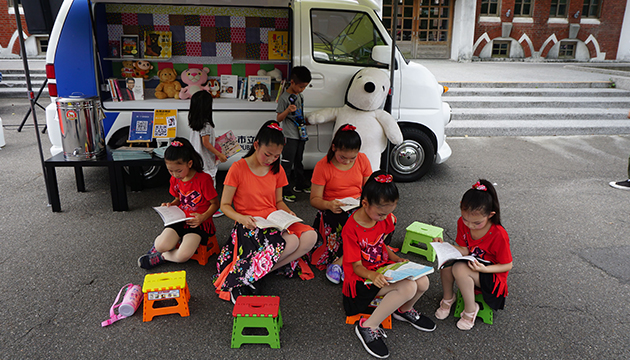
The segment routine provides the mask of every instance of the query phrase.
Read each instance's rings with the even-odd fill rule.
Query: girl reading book
[[[377,297],[384,297],[368,319],[362,318],[355,327],[355,332],[368,353],[376,357],[383,358],[388,356],[389,352],[383,340],[384,332],[379,326],[390,314],[396,319],[410,323],[415,329],[432,332],[435,328],[433,321],[417,312],[413,307],[429,286],[429,279],[425,275],[415,280],[406,279],[390,284],[391,278],[377,271],[380,267],[392,263],[406,261],[395,254],[385,243],[385,238],[391,236],[395,228],[396,218],[392,213],[396,208],[399,197],[399,193],[391,175],[378,170],[370,176],[363,188],[361,196],[361,207],[350,216],[342,230],[344,254],[343,259],[345,278],[343,284],[343,302],[346,313],[349,316],[367,312],[369,304]],[[370,280],[371,284],[365,284],[366,280]]]
[[[507,231],[501,225],[499,203],[495,188],[489,181],[481,179],[476,183],[464,194],[460,204],[461,215],[457,223],[456,248],[464,255],[472,255],[482,260],[489,261],[493,265],[486,265],[481,261],[462,261],[456,262],[450,267],[443,268],[440,272],[443,289],[443,298],[435,314],[436,318],[441,320],[448,317],[450,309],[456,298],[453,289],[453,285],[456,281],[466,305],[456,326],[462,330],[469,330],[473,327],[480,306],[475,302],[475,288],[479,289],[483,295],[484,301],[494,310],[503,309],[505,298],[508,294],[507,283],[508,272],[512,269],[512,258]],[[442,238],[436,238],[435,241],[442,242]]]
[[[295,215],[284,202],[282,196],[282,189],[287,183],[286,175],[279,163],[284,144],[282,130],[277,121],[268,121],[260,129],[254,140],[253,145],[245,156],[231,166],[226,176],[221,202],[221,209],[229,218],[235,221],[229,240],[222,250],[218,258],[218,276],[214,283],[216,290],[222,299],[235,301],[238,296],[254,294],[258,292],[255,283],[268,273],[292,262],[307,253],[313,246],[317,237],[316,232],[310,226],[297,222],[288,227],[287,231],[282,231],[275,228],[257,228],[254,216],[266,217],[275,210],[283,210],[290,214]]]

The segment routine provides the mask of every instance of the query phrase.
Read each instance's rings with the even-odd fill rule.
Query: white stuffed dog
[[[351,80],[346,94],[345,105],[340,108],[325,108],[309,114],[307,118],[310,124],[318,124],[336,120],[334,131],[335,133],[341,125],[348,123],[354,125],[362,140],[361,152],[365,153],[371,164],[373,171],[380,170],[381,153],[387,148],[387,139],[397,145],[403,142],[403,136],[395,119],[388,113],[381,109],[387,96],[390,85],[389,77],[386,72],[376,68],[363,68],[356,73]]]

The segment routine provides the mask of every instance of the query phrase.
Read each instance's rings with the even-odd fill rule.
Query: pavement
[[[265,345],[248,345],[231,350],[232,305],[217,298],[210,280],[216,272],[215,255],[205,267],[193,262],[163,265],[149,272],[186,270],[191,296],[189,318],[166,314],[144,324],[141,309],[131,316],[103,329],[99,323],[109,317],[109,309],[119,289],[127,283],[141,284],[147,271],[137,268],[136,258],[147,251],[162,227],[160,217],[150,208],[169,198],[166,185],[128,194],[130,211],[112,213],[107,170],[103,168],[84,168],[87,193],[77,193],[72,169],[57,169],[62,212],[53,214],[48,204],[33,121],[21,132],[15,131],[28,107],[22,99],[1,99],[0,108],[7,145],[0,150],[0,268],[0,295],[0,359],[61,359],[92,358],[105,359],[161,357],[179,359],[369,359],[350,325],[345,325],[340,288],[327,281],[323,272],[315,270],[315,279],[304,281],[271,275],[264,280],[263,294],[280,296],[284,326],[280,333],[281,349],[271,349]],[[417,220],[444,228],[446,241],[454,241],[460,196],[481,176],[495,182],[502,208],[502,221],[510,236],[514,265],[509,277],[509,296],[504,310],[495,312],[493,326],[478,320],[471,332],[457,330],[453,316],[438,322],[436,331],[427,334],[395,320],[386,340],[393,359],[459,359],[463,358],[510,359],[630,359],[630,274],[627,209],[630,193],[608,187],[608,181],[625,179],[630,149],[630,136],[458,137],[448,139],[454,155],[417,182],[398,184],[402,196],[395,214],[400,221],[392,245],[401,247],[405,227]],[[438,76],[459,76],[475,80],[475,69],[487,69],[486,79],[494,75],[483,63],[422,62]],[[432,319],[442,294],[438,272],[429,276],[432,285],[415,307]],[[289,206],[310,225],[316,215],[305,194],[298,194],[298,202]],[[215,221],[220,246],[226,243],[232,222],[223,216]],[[430,265],[425,258],[408,253],[410,260]],[[51,146],[45,134],[41,139],[45,151]],[[45,113],[36,109],[40,125]],[[600,76],[579,71],[584,77]],[[505,63],[497,63],[496,74]],[[549,70],[551,74],[567,68]],[[226,175],[220,172],[217,183]]]

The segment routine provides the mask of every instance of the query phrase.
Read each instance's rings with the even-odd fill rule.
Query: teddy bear
[[[205,67],[203,69],[193,68],[189,68],[181,73],[181,81],[187,85],[181,89],[179,94],[179,98],[183,100],[191,98],[194,93],[201,90],[210,91],[209,85],[204,85],[208,78],[209,68]]]
[[[308,123],[313,124],[319,124],[331,121],[335,121],[334,133],[342,125],[348,123],[354,125],[361,138],[362,142],[360,151],[366,154],[371,164],[373,171],[380,170],[381,154],[386,148],[388,139],[395,145],[403,143],[403,135],[395,119],[388,113],[381,108],[387,96],[390,86],[389,76],[385,71],[375,68],[363,68],[356,73],[349,83],[344,106],[340,108],[325,108],[308,114]]]
[[[276,68],[272,69],[274,70],[268,71],[267,71],[263,69],[258,70],[257,75],[260,76],[270,76],[273,80],[278,81],[278,82],[282,80],[282,71]]]
[[[181,84],[176,80],[177,76],[176,71],[172,68],[164,68],[159,70],[157,74],[160,81],[159,85],[155,88],[155,97],[159,99],[172,98],[179,99],[179,93],[181,89]]]
[[[208,82],[209,89],[210,93],[213,98],[219,98],[221,94],[221,90],[220,83],[217,79],[210,79]]]
[[[122,64],[121,73],[121,77],[126,78],[134,77],[135,72],[134,71],[133,61],[131,60],[125,60],[120,64]]]
[[[154,68],[149,61],[143,60],[138,60],[133,63],[134,71],[134,76],[132,77],[148,79],[149,77],[149,71],[153,69]]]

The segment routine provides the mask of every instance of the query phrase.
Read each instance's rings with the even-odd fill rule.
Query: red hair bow
[[[341,131],[355,131],[356,129],[356,127],[350,124],[347,124],[341,128]]]
[[[268,125],[268,127],[275,130],[282,131],[282,128],[276,123],[272,123]]]
[[[487,191],[487,190],[486,186],[482,184],[478,181],[474,184],[473,184],[472,188],[478,190],[483,191]]]
[[[391,183],[393,180],[393,176],[390,174],[383,174],[376,177],[375,176],[375,181],[379,182],[380,183]]]
[[[176,147],[183,147],[183,143],[179,141],[173,141],[171,144],[171,146]]]

